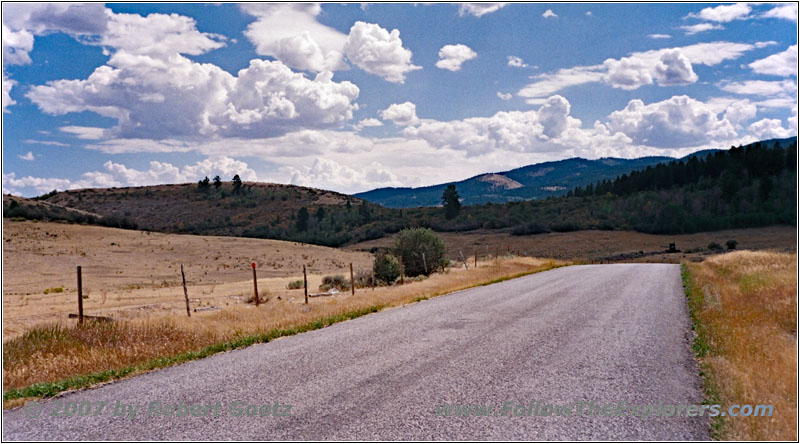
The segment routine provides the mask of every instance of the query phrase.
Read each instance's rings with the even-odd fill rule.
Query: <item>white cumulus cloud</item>
[[[547,18],[556,18],[559,16],[550,9],[547,9],[542,15],[542,17]]]
[[[693,13],[688,15],[687,18],[698,18],[704,20],[724,23],[739,19],[743,19],[747,17],[751,11],[751,7],[746,3],[737,3],[729,5],[722,5],[714,7],[708,7],[703,9],[698,13]]]
[[[463,63],[477,57],[477,53],[467,46],[462,44],[457,44],[455,45],[446,45],[441,48],[438,54],[439,59],[436,63],[436,67],[447,70],[454,71],[460,70]]]
[[[624,109],[612,112],[608,119],[608,127],[613,131],[619,131],[630,137],[635,143],[657,147],[681,147],[702,145],[717,140],[726,140],[738,136],[733,126],[726,118],[719,118],[718,113],[713,107],[684,95],[645,105],[640,99],[631,100]]]
[[[379,76],[392,83],[404,83],[406,74],[410,72],[422,68],[411,63],[412,52],[403,46],[399,31],[395,29],[390,32],[376,24],[367,23],[362,21],[357,21],[351,28],[344,47],[344,53],[351,62],[368,73]]]
[[[790,137],[796,134],[796,129],[786,128],[783,127],[781,121],[777,119],[770,119],[766,118],[753,123],[749,127],[750,132],[759,139],[782,138]]]
[[[416,105],[410,102],[406,102],[399,104],[392,104],[386,109],[380,112],[381,119],[392,121],[395,125],[404,126],[416,124],[419,120],[416,113]]]
[[[258,19],[249,25],[244,33],[255,46],[258,54],[277,58],[292,68],[317,72],[337,70],[346,68],[343,58],[343,51],[347,35],[318,22],[316,17],[323,11],[319,4],[293,3],[268,4],[260,3],[246,3],[239,6],[242,10]]]

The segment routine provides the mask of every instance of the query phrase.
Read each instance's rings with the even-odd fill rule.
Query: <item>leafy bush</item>
[[[738,245],[738,241],[731,239],[726,242],[726,246],[728,250],[735,250]]]
[[[443,241],[435,232],[428,228],[408,228],[399,232],[395,240],[394,253],[401,261],[407,276],[428,275],[437,269],[444,269],[448,262],[446,256],[446,247]]]
[[[302,280],[296,280],[291,282],[287,285],[287,289],[291,290],[298,289],[302,289],[304,286],[304,281]]]
[[[376,280],[386,284],[391,284],[399,277],[402,272],[402,266],[399,260],[392,255],[384,254],[377,254],[373,263],[373,272]]]
[[[322,284],[319,288],[321,292],[322,291],[327,291],[333,288],[340,290],[350,289],[350,284],[345,279],[344,275],[330,275],[323,277]]]
[[[711,242],[708,246],[708,249],[714,251],[719,251],[723,250],[723,248],[720,244],[715,242]]]

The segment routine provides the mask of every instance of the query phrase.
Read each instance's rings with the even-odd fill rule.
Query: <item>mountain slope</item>
[[[602,179],[613,179],[622,174],[674,159],[669,157],[644,157],[636,159],[605,158],[594,160],[575,158],[531,165],[504,172],[483,174],[462,181],[446,183],[417,188],[381,188],[357,194],[354,196],[391,208],[407,208],[440,205],[443,189],[450,184],[455,184],[464,205],[470,205],[539,199],[566,194],[569,189],[590,184]]]

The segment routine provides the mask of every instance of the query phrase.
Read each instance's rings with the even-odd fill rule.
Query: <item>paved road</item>
[[[382,439],[423,440],[623,440],[628,439],[671,440],[707,439],[706,418],[610,416],[588,414],[589,404],[625,403],[631,406],[658,404],[700,404],[702,397],[697,369],[691,353],[689,321],[677,265],[658,264],[572,266],[436,298],[402,308],[388,310],[326,328],[159,371],[41,403],[42,415],[32,419],[33,410],[21,409],[3,412],[3,440],[359,440]],[[501,411],[504,404],[512,410],[496,416],[437,416],[437,405],[457,404],[494,405]],[[60,406],[87,405],[96,413],[102,401],[110,402],[96,417],[53,417],[49,415]],[[194,412],[205,416],[155,416],[160,405],[201,405]],[[573,416],[544,416],[547,405],[573,404]],[[517,404],[532,405],[539,401],[540,415],[513,416]],[[140,406],[132,419],[113,415],[118,401],[121,414],[125,405]],[[573,403],[586,402],[579,416]]]

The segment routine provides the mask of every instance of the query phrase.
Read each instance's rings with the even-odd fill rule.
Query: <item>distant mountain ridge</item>
[[[391,208],[408,208],[440,205],[442,192],[447,185],[455,185],[464,205],[469,205],[540,199],[565,195],[571,189],[606,179],[612,180],[620,175],[649,166],[674,160],[674,158],[663,156],[653,156],[634,159],[604,158],[593,160],[575,158],[534,164],[503,172],[481,174],[464,180],[416,188],[381,188],[353,195],[356,197]]]
[[[613,180],[622,174],[675,160],[685,160],[693,156],[702,158],[721,149],[708,149],[695,152],[679,158],[663,156],[650,156],[632,159],[614,158],[603,158],[591,160],[578,157],[529,165],[503,172],[484,173],[464,180],[416,188],[406,187],[386,187],[355,194],[353,196],[390,208],[412,208],[434,206],[440,206],[443,189],[450,184],[455,185],[464,205],[476,205],[488,203],[503,203],[563,196],[573,189],[606,180]],[[784,147],[796,140],[796,136],[782,139],[767,139],[759,142],[771,146],[776,143]]]

